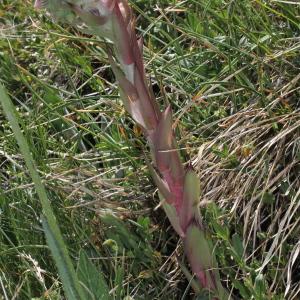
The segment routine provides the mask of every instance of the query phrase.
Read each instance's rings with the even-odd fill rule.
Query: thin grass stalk
[[[164,209],[174,229],[183,240],[185,252],[193,272],[197,277],[202,288],[207,289],[214,299],[231,299],[221,283],[220,277],[211,239],[204,228],[199,209],[200,193],[199,181],[195,172],[192,168],[185,169],[179,154],[172,126],[172,113],[170,105],[164,111],[160,111],[153,92],[146,79],[143,58],[143,40],[135,35],[135,21],[127,0],[36,0],[35,7],[40,8],[44,7],[56,18],[74,25],[87,33],[91,33],[105,39],[109,44],[107,51],[111,66],[119,84],[120,94],[126,109],[134,120],[141,128],[148,142],[153,163],[148,163],[152,177],[158,188]]]
[[[50,250],[56,263],[63,285],[67,299],[74,300],[72,299],[84,300],[84,294],[76,273],[61,232],[58,225],[45,188],[39,175],[32,156],[29,146],[19,125],[17,113],[14,106],[4,88],[0,83],[0,102],[3,108],[5,114],[10,124],[24,159],[30,175],[35,186],[36,191],[41,203],[43,214],[41,217],[44,230]]]

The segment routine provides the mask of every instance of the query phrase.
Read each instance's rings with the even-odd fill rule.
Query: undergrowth
[[[182,156],[198,170],[202,190],[201,209],[215,242],[215,249],[225,287],[239,299],[299,299],[300,289],[299,194],[300,122],[299,61],[300,5],[295,1],[222,1],[218,0],[154,1],[131,1],[136,14],[139,34],[144,37],[146,67],[158,101],[162,106],[169,102],[174,108],[176,129]],[[78,274],[91,290],[106,286],[113,299],[196,299],[187,275],[187,264],[182,259],[182,247],[159,206],[159,200],[148,173],[143,154],[146,146],[140,131],[127,116],[119,98],[116,84],[101,42],[92,37],[53,23],[50,17],[33,10],[31,1],[3,0],[0,4],[0,77],[17,109],[21,127],[28,143]],[[61,283],[45,239],[41,219],[41,206],[10,126],[0,108],[0,223],[0,299],[65,299]]]

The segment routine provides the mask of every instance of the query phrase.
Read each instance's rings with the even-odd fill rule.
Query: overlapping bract
[[[172,127],[172,114],[170,105],[161,113],[152,92],[147,83],[142,57],[143,40],[137,38],[135,31],[135,22],[130,9],[126,0],[36,0],[35,7],[39,8],[44,7],[55,17],[62,21],[77,25],[80,29],[96,35],[109,41],[113,49],[108,46],[108,55],[114,73],[119,83],[120,93],[125,107],[135,121],[142,129],[148,141],[154,164],[148,163],[151,174],[158,188],[164,209],[174,229],[183,239],[186,254],[193,270],[202,286],[210,290],[215,295],[215,299],[228,299],[228,295],[221,285],[216,261],[212,251],[212,245],[203,228],[198,206],[200,197],[199,183],[196,173],[191,169],[185,170],[179,155]]]

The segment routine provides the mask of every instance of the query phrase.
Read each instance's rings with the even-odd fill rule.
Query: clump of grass
[[[243,277],[244,284],[253,280],[253,276],[263,279],[265,292],[293,297],[298,293],[299,285],[295,271],[297,267],[295,252],[298,246],[297,241],[299,222],[299,179],[296,175],[299,171],[299,130],[300,120],[297,112],[275,115],[265,109],[259,109],[252,106],[223,119],[220,124],[220,128],[212,140],[203,145],[194,161],[199,171],[200,177],[205,187],[203,191],[203,205],[209,205],[208,214],[211,225],[223,247],[231,248],[236,266],[231,274],[232,278]],[[222,210],[211,207],[212,203],[218,203]],[[220,253],[225,262],[233,259]],[[248,275],[247,270],[250,265],[254,271]],[[222,216],[222,211],[228,213]],[[205,131],[209,128],[201,128]]]

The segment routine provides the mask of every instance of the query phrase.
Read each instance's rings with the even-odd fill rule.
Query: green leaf
[[[71,300],[76,299],[84,299],[83,293],[78,280],[61,233],[59,228],[44,186],[38,173],[28,144],[20,128],[16,111],[11,101],[2,85],[0,83],[0,101],[3,107],[5,113],[9,121],[22,154],[40,200],[45,217],[42,215],[43,224],[47,240],[49,246],[57,266],[63,285],[67,299]]]
[[[185,227],[186,229],[187,224],[189,224],[192,218],[194,218],[198,219],[198,214],[199,207],[198,209],[198,204],[200,200],[200,183],[197,175],[194,170],[189,169],[186,173],[184,180],[184,189],[183,202],[184,204],[181,210],[180,215],[180,223],[184,229]]]
[[[161,173],[164,171],[169,169],[171,164],[170,162],[172,156],[170,150],[172,150],[172,115],[171,108],[169,105],[161,115],[160,121],[155,131],[153,140],[155,152],[155,159],[157,167]]]
[[[164,200],[169,201],[171,200],[173,196],[172,195],[167,185],[163,179],[158,175],[156,171],[148,160],[146,158],[146,162],[149,169],[149,171],[159,191],[164,199]]]
[[[221,300],[226,300],[230,299],[227,291],[223,287],[221,283],[216,259],[213,250],[212,240],[205,233],[200,227],[192,223],[188,228],[184,240],[184,246],[185,252],[189,260],[192,269],[199,279],[205,277],[204,281],[206,285],[201,287],[210,289],[211,287],[216,286],[217,288],[215,292],[217,293],[217,298]]]
[[[120,249],[119,248],[119,253],[122,254],[124,248],[128,250],[139,250],[138,243],[139,241],[136,236],[132,233],[131,233],[124,222],[116,217],[108,213],[102,216],[101,219],[106,226],[108,227],[106,231],[106,235],[111,239],[116,241]]]
[[[206,292],[201,293],[199,296],[198,294],[196,300],[211,300],[211,296]]]
[[[271,205],[274,203],[275,203],[275,198],[273,194],[267,192],[263,194],[262,200],[264,204]]]
[[[212,223],[212,227],[213,225],[214,230],[218,237],[226,241],[230,240],[229,239],[229,235],[230,235],[228,227],[226,224],[219,224],[217,220],[215,222],[213,219]]]
[[[125,273],[124,270],[124,266],[122,265],[123,266],[118,266],[116,270],[115,283],[116,288],[115,295],[115,299],[121,299],[121,296],[124,291],[123,287],[123,283],[125,279],[124,277]]]
[[[76,277],[75,281],[72,272],[74,272],[73,266],[70,267],[69,262],[66,260],[68,259],[65,255],[64,251],[59,244],[57,237],[57,233],[55,229],[54,230],[50,228],[49,224],[44,216],[41,216],[43,228],[46,236],[47,242],[51,251],[57,267],[61,278],[63,282],[63,286],[66,293],[67,298],[71,300],[72,299],[87,299],[80,296],[83,296],[83,292]]]
[[[255,299],[262,300],[266,298],[264,297],[267,290],[266,283],[263,274],[258,274],[255,279],[254,288],[257,295],[257,298]]]
[[[188,170],[185,176],[184,187],[184,195],[185,201],[188,201],[192,206],[198,204],[200,199],[200,184],[199,179],[196,173],[192,170]]]
[[[109,289],[107,284],[102,273],[89,259],[87,255],[84,251],[81,251],[80,254],[78,263],[77,268],[77,275],[84,288],[86,294],[85,299],[98,300],[108,300],[113,298],[109,294]]]
[[[241,237],[236,233],[234,235],[233,233],[232,240],[232,244],[235,251],[235,252],[240,259],[242,259],[243,253],[244,253],[244,249]]]
[[[249,290],[247,289],[245,285],[243,285],[240,281],[236,280],[232,280],[234,287],[238,289],[240,294],[241,295],[243,299],[250,299],[251,297]]]
[[[185,235],[179,222],[179,220],[175,207],[169,204],[165,201],[164,201],[162,205],[169,220],[175,231],[182,237]]]

